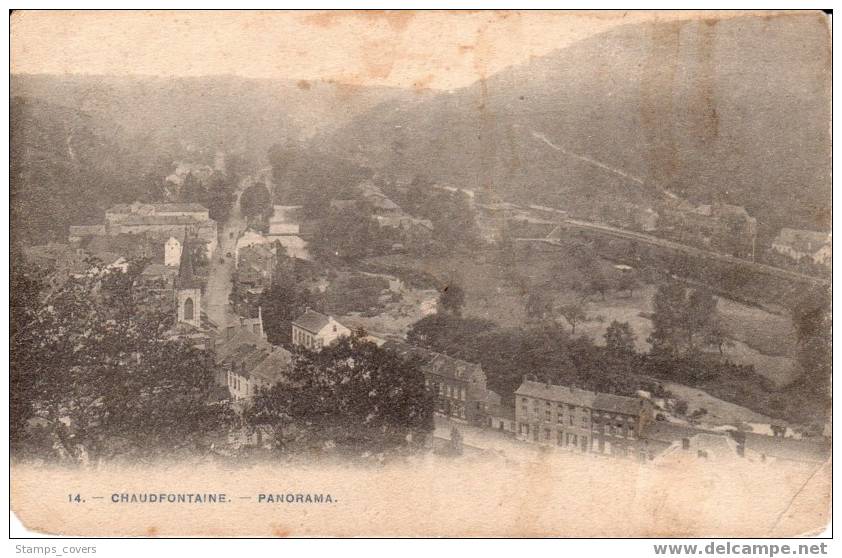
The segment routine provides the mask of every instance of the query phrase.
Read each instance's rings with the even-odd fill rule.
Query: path
[[[237,239],[239,235],[245,228],[245,222],[240,211],[240,197],[244,189],[252,183],[252,177],[248,176],[241,181],[236,192],[236,199],[228,218],[222,225],[219,231],[218,247],[212,258],[204,298],[205,310],[209,319],[219,326],[222,327],[236,317],[230,307],[229,298],[232,288],[232,277],[234,270],[234,256]]]

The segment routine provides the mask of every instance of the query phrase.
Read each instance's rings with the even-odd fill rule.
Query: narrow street
[[[236,192],[236,198],[226,223],[219,223],[218,240],[218,246],[211,259],[210,268],[204,299],[204,307],[208,318],[220,327],[224,326],[236,317],[229,306],[229,298],[232,288],[232,277],[235,267],[234,257],[237,238],[246,226],[240,211],[240,197],[243,191],[250,186],[253,180],[252,176],[247,176],[240,183]]]
[[[597,459],[608,459],[596,453],[563,450],[555,446],[545,446],[516,439],[514,436],[488,428],[483,428],[455,421],[437,414],[434,418],[434,430],[433,435],[439,445],[449,443],[451,439],[451,429],[455,426],[461,435],[466,454],[471,450],[495,454],[499,457],[520,462],[562,462],[566,460]]]

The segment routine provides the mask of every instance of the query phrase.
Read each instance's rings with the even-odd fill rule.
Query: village
[[[441,314],[444,292],[431,280],[420,280],[397,267],[383,264],[427,248],[435,237],[433,221],[407,213],[370,180],[327,202],[330,214],[361,210],[370,216],[380,248],[378,254],[366,253],[370,265],[324,271],[319,264],[324,248],[314,250],[328,218],[310,219],[303,205],[271,205],[245,216],[241,202],[247,190],[271,181],[271,171],[243,178],[225,223],[216,223],[199,203],[135,203],[116,205],[106,211],[103,224],[71,226],[67,245],[54,244],[29,248],[28,256],[51,270],[50,281],[57,285],[68,278],[108,273],[126,273],[132,261],[141,258],[145,263],[136,280],[135,291],[172,308],[176,324],[169,335],[210,353],[218,366],[215,380],[237,410],[247,409],[253,396],[284,381],[297,351],[317,351],[351,337],[421,363],[425,386],[434,397],[435,426],[429,447],[443,447],[453,455],[488,453],[511,455],[551,449],[561,454],[609,457],[656,463],[687,459],[717,461],[740,459],[754,462],[819,463],[827,458],[829,430],[816,432],[734,406],[700,391],[655,379],[651,389],[626,390],[626,394],[609,393],[541,380],[526,366],[513,393],[499,393],[489,388],[483,366],[407,341],[407,333],[417,321]],[[713,251],[728,236],[733,250],[723,256],[756,261],[756,225],[742,208],[718,205],[695,208],[682,207],[660,217],[652,208],[602,208],[599,226],[620,227],[627,234],[654,234]],[[536,239],[550,245],[581,223],[562,210],[535,205],[527,206],[479,198],[473,191],[437,185],[432,189],[466,204],[475,216],[480,241],[497,246]],[[312,290],[311,298],[324,312],[304,305],[296,316],[267,327],[267,299],[282,273],[300,279]],[[830,266],[829,236],[783,229],[769,251],[796,263]],[[611,270],[630,292],[643,286],[640,279],[628,280],[636,262],[616,263]],[[270,433],[237,437],[237,445],[267,444]],[[606,325],[593,329],[582,315],[583,329],[601,338]],[[698,396],[706,406],[685,399]],[[565,316],[575,331],[574,317]]]

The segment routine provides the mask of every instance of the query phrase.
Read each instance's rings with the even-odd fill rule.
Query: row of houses
[[[515,418],[518,438],[527,441],[555,445],[575,451],[590,452],[627,457],[635,452],[644,427],[654,420],[654,409],[651,402],[641,397],[635,398],[594,392],[525,379],[515,394]]]
[[[415,362],[424,376],[425,385],[434,394],[434,412],[454,422],[482,428],[526,443],[557,448],[564,451],[638,460],[642,462],[695,459],[714,460],[745,458],[759,462],[821,462],[827,458],[829,448],[825,439],[796,439],[730,429],[716,430],[667,421],[657,415],[658,409],[646,393],[640,392],[634,397],[588,391],[569,386],[560,386],[525,378],[514,394],[514,406],[503,403],[500,395],[487,387],[487,378],[480,365],[405,343],[389,340],[381,346]],[[249,331],[237,335],[218,349],[218,354],[226,366],[226,383],[236,400],[253,395],[256,389],[281,381],[291,362],[289,352],[273,347]],[[309,309],[292,323],[292,345],[317,351],[343,337],[351,334],[351,330],[332,317]]]
[[[795,438],[744,431],[733,428],[715,429],[668,421],[656,414],[657,409],[645,392],[632,397],[594,392],[525,379],[515,394],[515,436],[520,440],[545,446],[553,446],[570,451],[635,459],[642,462],[653,461],[724,460],[744,458],[757,462],[821,463],[829,458],[829,441],[825,438]]]
[[[208,209],[196,203],[147,203],[135,202],[130,204],[118,204],[106,210],[103,224],[91,225],[74,225],[69,228],[69,241],[71,245],[77,245],[95,237],[126,235],[151,235],[159,237],[180,239],[189,236],[200,240],[206,244],[206,254],[209,258],[217,247],[217,223],[210,218]]]

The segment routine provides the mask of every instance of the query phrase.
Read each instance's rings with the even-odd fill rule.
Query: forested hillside
[[[763,235],[784,226],[822,230],[830,227],[830,78],[823,16],[807,13],[802,17],[745,17],[719,21],[658,22],[621,27],[493,75],[466,88],[428,98],[391,100],[356,118],[329,139],[334,151],[375,169],[411,176],[419,174],[458,186],[492,190],[505,198],[549,204],[567,208],[591,207],[609,198],[656,204],[666,190],[696,203],[727,202],[745,206],[758,220]]]
[[[164,177],[170,172],[172,157],[177,156],[144,138],[130,135],[114,122],[92,116],[80,111],[36,100],[14,97],[11,102],[11,148],[10,179],[12,240],[32,243],[66,239],[68,225],[92,223],[102,220],[104,209],[115,203],[152,199],[159,190]]]

